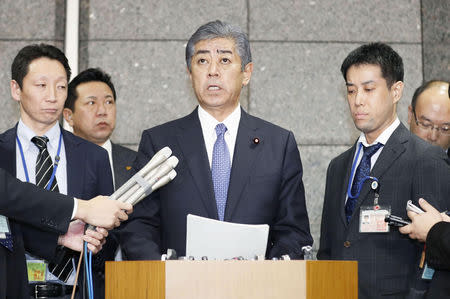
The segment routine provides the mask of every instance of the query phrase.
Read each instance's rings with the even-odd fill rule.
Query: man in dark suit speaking
[[[249,83],[253,68],[249,43],[246,34],[239,28],[220,21],[214,21],[201,26],[190,39],[186,48],[186,59],[188,71],[199,105],[192,113],[184,117],[144,131],[142,137],[134,167],[138,170],[161,148],[169,146],[180,161],[176,169],[178,174],[172,183],[144,200],[136,210],[139,214],[127,223],[123,246],[124,257],[128,259],[159,259],[168,248],[175,249],[179,255],[185,255],[186,231],[186,217],[189,213],[214,219],[245,224],[270,224],[267,257],[279,257],[284,254],[300,258],[302,246],[312,245],[302,180],[302,165],[294,136],[291,132],[248,114],[240,107],[239,100],[242,87]]]
[[[399,233],[398,229],[388,227],[384,220],[387,213],[406,218],[406,205],[408,200],[412,200],[416,205],[420,197],[426,198],[439,209],[447,210],[450,191],[450,168],[446,155],[440,148],[430,145],[411,133],[406,128],[397,118],[396,108],[403,91],[403,63],[401,58],[389,45],[376,43],[361,46],[350,53],[340,67],[347,86],[347,97],[350,110],[355,126],[362,133],[353,147],[332,160],[328,168],[321,228],[320,247],[318,253],[318,259],[358,260],[359,298],[400,298],[421,296],[426,289],[419,263],[423,246]]]

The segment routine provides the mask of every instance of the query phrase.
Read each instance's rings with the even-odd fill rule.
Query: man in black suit
[[[143,132],[134,168],[139,171],[160,148],[169,146],[180,161],[176,169],[177,175],[173,182],[157,191],[138,205],[139,214],[124,226],[123,254],[126,259],[159,259],[168,248],[175,249],[179,255],[185,255],[186,233],[186,215],[191,214],[225,221],[248,224],[269,224],[270,230],[266,255],[270,258],[288,254],[293,258],[302,258],[301,248],[313,242],[310,233],[302,179],[302,166],[295,138],[291,132],[248,114],[240,107],[239,100],[242,87],[248,85],[253,69],[249,42],[244,32],[238,27],[219,21],[214,21],[201,26],[190,39],[186,48],[186,59],[188,71],[199,105],[192,113],[184,117],[147,130]]]
[[[70,219],[79,219],[90,224],[110,229],[119,225],[120,221],[127,219],[127,214],[123,210],[130,214],[133,208],[128,204],[112,201],[105,197],[100,196],[90,201],[85,201],[68,197],[59,193],[46,191],[31,184],[23,183],[14,178],[4,170],[0,168],[0,217],[8,222],[9,232],[0,231],[0,298],[25,298],[29,296],[24,247],[21,237],[21,226],[25,224],[60,235],[71,229],[73,223],[69,225]],[[77,250],[83,245],[79,244],[84,240],[93,243],[88,247],[95,252],[101,248],[100,237],[88,229],[87,236],[82,239],[66,236],[59,238],[63,244]],[[4,242],[12,237],[9,249]],[[42,241],[36,238],[34,242],[38,245],[42,245]],[[102,237],[106,234],[102,232]]]
[[[410,133],[397,117],[396,108],[403,91],[403,63],[401,58],[390,46],[380,43],[362,45],[350,53],[343,62],[341,69],[347,88],[347,98],[352,118],[361,135],[353,147],[332,160],[328,168],[321,228],[320,247],[317,255],[319,259],[340,260],[358,260],[359,298],[404,298],[408,296],[412,298],[423,295],[426,287],[421,279],[419,263],[422,246],[400,234],[396,228],[389,228],[383,219],[387,213],[406,218],[406,204],[409,199],[415,202],[421,197],[426,197],[437,207],[444,209],[448,208],[450,168],[446,155],[440,148],[429,144]],[[367,223],[361,220],[367,215],[371,221]]]
[[[123,146],[111,142],[110,138],[116,124],[116,102],[117,98],[116,91],[109,75],[98,68],[90,68],[83,71],[79,74],[69,83],[67,100],[65,102],[63,114],[65,119],[72,127],[75,135],[83,138],[105,148],[108,152],[113,175],[114,185],[116,190],[131,177],[131,166],[136,156],[136,152]]]
[[[400,232],[404,234],[408,234],[410,238],[419,240],[421,242],[426,242],[426,249],[425,254],[427,266],[435,270],[427,296],[428,299],[434,298],[438,299],[446,298],[450,298],[450,287],[449,283],[450,279],[450,217],[445,213],[441,213],[423,199],[419,199],[419,203],[421,208],[425,211],[422,215],[409,211],[407,216],[412,219],[412,224],[399,228]]]
[[[131,166],[136,156],[136,152],[128,148],[115,143],[111,142],[110,137],[115,127],[116,121],[116,103],[117,95],[114,85],[111,80],[110,76],[98,68],[90,68],[81,72],[69,83],[67,100],[65,102],[63,113],[65,119],[73,129],[74,134],[98,145],[107,150],[113,176],[115,191],[131,177]],[[98,270],[95,274],[99,278],[96,288],[99,288],[99,293],[104,293],[104,260],[121,260],[121,252],[118,247],[120,243],[120,236],[118,232],[114,230],[110,234],[99,257],[103,258],[96,261]]]
[[[449,86],[449,82],[438,80],[432,80],[425,83],[416,89],[412,99],[411,104],[408,108],[408,122],[410,126],[410,130],[419,137],[429,142],[442,148],[450,155],[449,149],[450,145],[450,109]]]
[[[21,49],[15,57],[11,67],[12,77],[11,84],[11,94],[13,99],[19,103],[20,109],[20,120],[16,126],[6,131],[0,135],[0,166],[21,180],[33,183],[46,189],[81,198],[91,198],[98,195],[110,195],[113,191],[112,176],[106,151],[97,146],[62,129],[58,123],[67,95],[67,87],[71,72],[66,57],[60,50],[53,46],[44,44],[27,46]],[[58,277],[66,279],[73,269],[70,255],[74,255],[63,248],[55,246],[59,235],[53,233],[45,232],[36,228],[22,225],[22,236],[26,250],[50,262],[59,270],[53,272],[63,273]],[[47,273],[44,281],[39,280],[38,284],[51,288],[56,278]],[[68,279],[69,286],[74,280],[74,271]],[[35,246],[35,239],[40,239],[43,245]],[[34,283],[29,290],[37,288]],[[68,293],[71,287],[66,287]]]

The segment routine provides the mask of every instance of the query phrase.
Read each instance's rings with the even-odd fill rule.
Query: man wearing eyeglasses
[[[441,147],[450,155],[449,149],[450,145],[450,109],[449,86],[449,82],[434,80],[425,83],[417,88],[413,96],[411,104],[408,111],[408,122],[410,126],[410,131],[425,140],[433,144]]]

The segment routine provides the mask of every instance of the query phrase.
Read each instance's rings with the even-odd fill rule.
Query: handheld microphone
[[[154,175],[148,175],[144,179],[151,188],[151,189],[147,190],[141,186],[136,192],[129,197],[123,200],[126,202],[133,204],[133,205],[139,201],[141,196],[147,196],[154,191],[153,185],[158,182],[161,178],[165,176],[178,164],[179,160],[174,156],[172,156],[159,166],[155,171]],[[166,182],[168,183],[170,181],[170,180]]]
[[[170,157],[172,153],[172,150],[168,147],[164,147],[154,155],[150,161],[136,174],[142,177],[146,175],[149,172],[158,166]],[[131,188],[135,185],[135,181],[130,179],[125,183],[117,190],[110,196],[110,199],[116,200],[117,199],[124,194]]]
[[[161,178],[152,186],[151,190],[150,194],[151,193],[170,182],[171,181],[175,178],[177,174],[175,170],[172,169],[170,172]],[[145,194],[142,194],[137,200],[131,199],[133,200],[129,200],[129,201],[133,206],[140,202],[141,200],[145,198]]]

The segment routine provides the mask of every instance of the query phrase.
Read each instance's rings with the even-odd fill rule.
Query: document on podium
[[[209,260],[218,260],[229,259],[241,256],[246,259],[250,259],[255,257],[255,255],[265,255],[267,245],[269,229],[269,225],[265,224],[257,225],[251,225],[234,223],[221,221],[189,214],[187,217],[186,256],[192,256],[196,259],[200,259],[204,256],[207,256]]]

